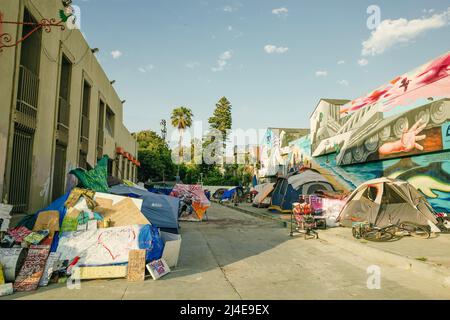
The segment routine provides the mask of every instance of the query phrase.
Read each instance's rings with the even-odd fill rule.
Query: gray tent
[[[338,219],[342,226],[351,227],[353,222],[368,222],[380,227],[390,225],[390,219],[392,223],[405,222],[412,222],[421,225],[437,224],[433,209],[421,193],[408,183],[404,181],[384,178],[368,181],[359,186],[350,196]]]

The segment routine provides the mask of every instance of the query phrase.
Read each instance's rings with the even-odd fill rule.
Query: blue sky
[[[73,0],[82,10],[81,28],[91,46],[101,48],[97,56],[109,77],[116,80],[115,87],[120,96],[127,101],[124,108],[124,122],[131,131],[150,129],[158,131],[160,119],[170,119],[170,111],[177,106],[188,106],[193,110],[196,120],[207,121],[220,97],[225,96],[233,103],[233,128],[309,127],[309,117],[320,98],[353,99],[365,94],[398,75],[411,70],[450,50],[450,2],[439,0],[406,0],[384,1],[346,0],[339,1],[261,0]],[[381,23],[375,31],[367,28],[367,7],[373,4],[380,6]]]

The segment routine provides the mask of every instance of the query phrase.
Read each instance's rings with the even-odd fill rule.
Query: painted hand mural
[[[411,129],[405,128],[402,135],[401,139],[397,141],[383,144],[379,149],[380,155],[388,155],[397,153],[410,152],[416,149],[422,151],[424,150],[423,146],[420,144],[418,142],[426,139],[427,135],[419,135],[426,127],[427,125],[421,118]]]

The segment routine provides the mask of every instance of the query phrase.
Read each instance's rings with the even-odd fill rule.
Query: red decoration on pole
[[[66,30],[62,20],[58,21],[54,18],[48,19],[42,19],[39,23],[27,22],[21,22],[3,21],[3,12],[0,12],[0,52],[2,52],[4,47],[13,47],[24,41],[37,31],[43,29],[46,33],[50,33],[53,27],[58,27],[62,30]],[[5,24],[22,25],[31,26],[35,27],[31,31],[20,39],[15,42],[12,42],[12,37],[10,33],[3,33],[3,25]]]

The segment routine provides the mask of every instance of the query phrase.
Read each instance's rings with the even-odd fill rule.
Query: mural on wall
[[[314,157],[336,152],[336,160],[338,165],[346,165],[404,157],[420,155],[450,149],[450,144],[447,138],[450,122],[450,52],[440,57],[411,72],[398,77],[367,95],[340,106],[340,111],[337,116],[333,108],[316,109],[311,121],[318,124],[313,128],[312,137],[312,153]],[[324,112],[334,112],[332,116],[328,115],[324,117]],[[333,134],[326,134],[331,128],[335,128]],[[328,119],[321,123],[320,119]]]
[[[345,166],[338,165],[336,158],[337,153],[325,155],[318,157],[312,157],[311,150],[310,136],[291,142],[291,152],[289,157],[291,165],[299,165],[299,158],[304,162],[311,162],[314,168],[318,168],[327,177],[331,177],[343,187],[344,191],[351,191],[365,181],[385,176],[402,180],[407,181],[423,194],[437,212],[446,212],[450,213],[450,150],[433,153],[401,158],[370,162]]]

